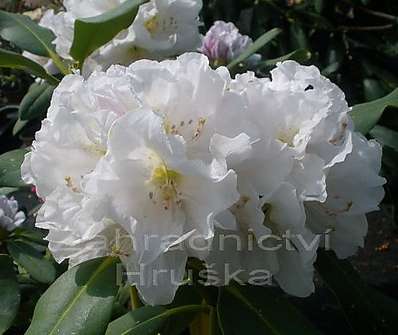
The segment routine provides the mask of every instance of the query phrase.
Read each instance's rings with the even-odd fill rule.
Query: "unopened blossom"
[[[203,38],[202,41],[202,45],[200,51],[208,57],[212,64],[218,66],[227,64],[239,56],[253,44],[253,40],[249,36],[240,34],[238,28],[231,22],[227,23],[223,21],[216,21]],[[256,62],[262,57],[257,54],[249,58],[249,62]]]
[[[13,198],[8,198],[5,196],[0,196],[0,229],[3,229],[7,231],[12,231],[21,226],[21,225],[25,220],[25,216],[24,212],[19,210],[19,206],[17,201]]]

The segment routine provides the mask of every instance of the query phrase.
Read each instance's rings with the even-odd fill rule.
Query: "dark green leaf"
[[[388,128],[381,126],[376,125],[370,132],[370,135],[383,145],[388,146],[392,148],[397,151],[398,151],[398,132]]]
[[[25,127],[28,122],[29,121],[25,121],[18,119],[15,124],[13,128],[12,134],[14,135],[12,136],[15,136]]]
[[[388,301],[388,305],[381,301],[385,300],[381,294],[367,286],[352,267],[349,261],[345,260],[339,260],[333,252],[329,251],[319,250],[316,264],[316,268],[325,282],[334,293],[339,301],[347,318],[347,320],[357,334],[376,334],[393,335],[398,327],[398,303],[390,299]]]
[[[137,13],[139,6],[148,0],[128,0],[118,7],[101,15],[89,18],[81,19],[77,19],[75,22],[74,38],[71,50],[71,56],[82,65],[87,56],[88,56],[97,49],[111,40],[121,31],[131,25]]]
[[[351,115],[354,121],[356,131],[366,134],[375,126],[381,117],[385,109],[390,106],[397,107],[398,109],[398,88],[392,92],[384,97],[370,102],[357,105],[354,106],[351,112]]]
[[[258,335],[262,334],[277,335],[303,335],[320,334],[309,322],[282,294],[282,293],[271,288],[264,287],[232,285],[221,289],[217,307],[221,329],[224,335],[238,335],[245,334]]]
[[[166,307],[156,306],[146,306],[133,311],[128,313],[116,320],[110,323],[105,335],[125,335],[136,334],[145,335],[158,334],[164,323],[165,319],[161,317],[163,313],[167,311]],[[141,327],[138,333],[137,327]]]
[[[104,333],[111,317],[112,307],[117,291],[116,275],[117,267],[117,259],[108,257],[89,261],[72,268],[56,280],[39,300],[35,309],[32,322],[25,335],[82,335],[96,335]]]
[[[56,66],[60,69],[62,73],[66,74],[69,72],[58,55],[56,53],[52,44],[55,37],[51,30],[42,27],[25,15],[16,14],[4,11],[0,11],[0,36],[4,39],[14,44],[18,47],[22,49],[37,55],[51,58]]]
[[[24,159],[24,155],[28,152],[26,149],[17,149],[4,154],[0,155],[0,187],[20,187],[25,185],[21,179],[20,168]]]
[[[276,37],[283,31],[279,28],[275,28],[270,30],[265,33],[260,37],[244,52],[237,58],[230,63],[227,67],[230,69],[234,68],[236,66],[244,61],[255,53],[266,45]]]
[[[207,311],[207,307],[200,305],[187,305],[168,309],[161,306],[146,306],[128,313],[110,324],[105,335],[157,335],[165,324],[168,319],[177,315],[188,314]]]
[[[379,80],[368,78],[364,78],[363,83],[364,93],[366,101],[371,101],[380,98],[384,96],[388,93]]]
[[[47,114],[47,110],[50,105],[52,95],[55,87],[45,83],[33,83],[29,89],[28,93],[26,94],[21,102],[19,110],[19,116],[20,120],[31,120],[37,118],[41,118]]]
[[[44,245],[47,245],[47,243],[44,239],[46,234],[43,231],[35,229],[19,228],[18,228],[12,232],[11,236],[16,238],[28,240],[37,243]]]
[[[319,14],[323,11],[324,5],[325,5],[324,0],[314,0],[314,6],[317,13]]]
[[[0,189],[0,195],[7,195],[18,190],[18,188],[10,187],[3,187],[1,188]]]
[[[339,69],[340,65],[339,63],[335,62],[330,64],[321,71],[322,75],[327,76],[328,76],[334,73]]]
[[[13,43],[20,48],[34,54],[46,57],[51,57],[51,53],[55,52],[52,43],[55,37],[53,33],[50,30],[40,26],[27,16],[3,11],[0,11],[0,36],[4,39]]]
[[[12,260],[9,256],[5,255],[0,255],[0,334],[2,334],[11,326],[14,319],[18,311],[19,306],[20,302],[20,292],[19,287],[14,270]]]
[[[387,85],[392,89],[396,88],[398,85],[398,77],[391,71],[378,64],[373,62],[368,59],[364,59],[362,62],[362,66],[364,67],[365,72],[369,75],[377,77],[380,80]]]
[[[56,270],[54,265],[50,260],[45,259],[43,255],[30,245],[19,240],[15,240],[7,242],[7,247],[10,254],[16,262],[22,267],[36,280],[43,283],[50,283],[55,280],[56,274]]]
[[[299,49],[309,49],[308,35],[305,31],[301,24],[296,21],[290,25],[290,40],[292,48]]]
[[[170,306],[167,306],[167,308],[171,308],[180,307],[186,305],[198,305],[202,302],[202,297],[194,287],[190,285],[184,285],[180,286],[176,294],[175,298]],[[183,314],[177,315],[169,318],[165,324],[163,328],[163,332],[168,335],[178,335],[182,334],[184,330],[186,330],[196,317],[196,313],[185,313]]]
[[[60,82],[56,78],[46,72],[46,71],[42,66],[35,62],[17,53],[0,49],[0,67],[11,68],[23,70],[43,79],[47,80],[51,84],[56,85]]]

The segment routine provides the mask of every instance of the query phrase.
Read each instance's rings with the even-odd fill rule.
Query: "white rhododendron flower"
[[[322,203],[310,202],[306,204],[308,216],[308,225],[315,233],[323,233],[330,229],[330,246],[340,258],[346,258],[355,254],[358,248],[364,246],[364,239],[367,233],[367,220],[365,214],[377,210],[379,204],[384,196],[383,186],[387,180],[379,176],[381,165],[381,157],[382,153],[381,146],[374,140],[369,141],[359,133],[353,133],[353,149],[351,154],[342,162],[331,168],[327,178],[327,187],[328,197],[326,202]]]
[[[19,211],[18,202],[14,198],[10,198],[10,199],[5,196],[1,195],[0,198],[0,229],[3,229],[7,231],[12,231],[21,226],[21,225],[25,220],[25,215],[23,211]]]
[[[236,140],[218,137],[213,138],[213,151],[226,158],[228,166],[238,173],[238,188],[242,199],[229,210],[234,214],[239,233],[254,236],[260,246],[264,246],[261,238],[269,234],[267,251],[263,251],[264,268],[273,273],[276,280],[286,292],[299,296],[306,296],[313,292],[313,264],[316,258],[316,250],[320,241],[320,236],[314,234],[324,234],[328,227],[314,228],[308,221],[305,209],[308,204],[317,204],[322,207],[329,198],[327,184],[329,172],[333,174],[334,167],[345,161],[352,150],[352,123],[348,115],[349,109],[341,90],[320,74],[318,69],[312,66],[301,66],[295,62],[288,61],[278,65],[271,73],[272,79],[258,79],[251,72],[238,76],[228,84],[231,92],[238,91],[246,101],[245,117],[247,122],[238,122],[243,128],[246,123],[253,126],[245,132],[251,136],[246,139],[246,152],[229,154],[228,150]],[[239,254],[244,261],[234,258],[241,264],[251,264],[259,253],[257,247]],[[219,227],[224,230],[232,228],[225,223],[232,220],[224,214],[218,221]],[[214,259],[221,256],[217,249],[209,258],[209,263],[217,263]],[[285,247],[270,250],[275,241],[282,242]],[[277,267],[269,262],[271,252],[278,261]],[[374,203],[380,203],[382,190],[380,187]],[[345,238],[350,247],[356,247],[357,243],[349,238]],[[377,177],[380,166],[374,168]],[[380,157],[374,160],[380,165]],[[235,268],[243,265],[234,264]],[[250,267],[242,268],[249,271]],[[226,252],[233,254],[234,250]]]
[[[198,28],[199,24],[198,15],[202,7],[202,0],[153,0],[140,6],[136,18],[128,31],[127,42],[131,38],[131,42],[140,48],[152,52],[156,52],[161,57],[175,56],[187,51],[193,51],[199,47],[200,43],[200,36],[198,32]]]
[[[117,66],[110,68],[106,73],[96,72],[85,81],[80,75],[67,75],[55,91],[48,114],[22,166],[22,174],[24,181],[37,185],[37,192],[45,201],[37,220],[37,226],[49,230],[49,246],[58,262],[69,258],[71,264],[77,264],[88,259],[111,254],[122,255],[128,270],[144,265],[146,270],[157,266],[160,259],[164,265],[170,260],[170,270],[184,268],[188,256],[206,257],[206,250],[197,251],[184,241],[190,236],[200,245],[212,240],[214,233],[214,217],[232,206],[239,198],[236,183],[236,173],[227,169],[220,159],[212,159],[209,148],[211,125],[211,114],[217,111],[210,103],[222,107],[226,85],[220,75],[209,67],[206,57],[195,54],[187,54],[174,61],[155,62],[141,61],[128,68]],[[170,284],[174,291],[165,290],[163,295],[159,293],[157,301],[150,301],[145,294],[147,283],[141,285],[144,299],[155,304],[173,297],[176,286]],[[116,248],[114,244],[103,242],[117,239],[118,234],[126,237],[128,247]],[[181,105],[180,94],[189,94],[190,98]],[[184,250],[178,253],[169,249],[178,244]],[[206,103],[208,88],[215,98]],[[196,145],[203,137],[205,145]],[[179,131],[172,125],[178,121]],[[206,109],[201,113],[200,105]],[[198,75],[189,77],[190,72]]]
[[[180,54],[184,52],[196,50],[200,45],[199,23],[198,16],[202,6],[202,0],[152,0],[141,5],[131,26],[119,33],[116,37],[87,58],[83,68],[83,74],[88,75],[98,68],[104,70],[114,64],[128,65],[139,59],[162,59]],[[55,35],[54,45],[58,54],[66,60],[73,61],[70,52],[74,36],[74,25],[76,19],[101,15],[121,5],[126,0],[99,0],[87,1],[65,0],[64,5],[66,10],[56,13],[52,10],[48,10],[40,21],[40,25],[51,30]],[[51,66],[44,59],[25,53],[26,56],[44,65]]]
[[[344,94],[314,67],[302,66],[290,60],[277,65],[270,79],[260,79],[250,72],[232,79],[226,68],[211,69],[207,56],[197,53],[186,53],[173,60],[158,61],[140,60],[127,67],[111,66],[106,72],[96,71],[86,79],[77,74],[66,76],[55,90],[47,116],[21,169],[24,181],[35,185],[44,202],[37,218],[37,226],[48,230],[49,248],[58,262],[68,259],[71,266],[100,256],[119,256],[126,268],[129,282],[136,285],[143,299],[150,304],[166,304],[172,301],[179,283],[183,280],[188,256],[205,260],[209,271],[216,271],[219,277],[212,285],[226,285],[233,279],[253,283],[253,275],[259,274],[270,283],[273,277],[283,290],[297,296],[307,296],[314,291],[313,265],[318,247],[326,247],[327,234],[330,234],[330,246],[341,257],[348,257],[362,244],[366,231],[366,213],[376,209],[383,196],[384,179],[378,176],[381,159],[380,145],[353,132],[353,128]],[[155,29],[169,22],[159,13],[167,2],[155,1],[142,9],[139,18]],[[184,4],[187,16],[195,18],[197,1],[174,1],[168,15],[179,15],[177,3]],[[180,41],[176,30],[172,41]],[[228,276],[237,270],[238,278]],[[147,38],[164,38],[154,35]]]
[[[208,57],[212,64],[219,65],[225,65],[227,64],[239,56],[253,44],[253,40],[249,36],[240,34],[238,28],[231,22],[227,23],[223,21],[216,21],[203,38],[202,41],[202,45],[200,51]],[[255,63],[261,60],[261,55],[255,54],[249,58],[248,63]]]

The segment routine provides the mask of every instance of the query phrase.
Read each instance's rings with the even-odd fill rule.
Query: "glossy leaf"
[[[2,334],[11,326],[13,321],[17,314],[20,302],[20,292],[12,260],[9,256],[5,255],[0,255],[0,334]]]
[[[21,102],[19,110],[19,116],[20,120],[31,120],[36,118],[40,118],[46,115],[48,109],[50,105],[52,95],[55,88],[54,86],[44,83],[33,83],[29,89],[28,93],[26,94]]]
[[[274,28],[265,33],[260,37],[244,52],[227,66],[230,70],[236,66],[244,61],[255,53],[262,48],[279,35],[282,31],[282,30],[278,28]]]
[[[35,62],[17,53],[1,49],[0,50],[0,67],[11,68],[16,69],[23,70],[30,73],[35,76],[47,80],[51,84],[56,85],[60,82],[56,78],[49,74],[47,72],[42,66]]]
[[[175,316],[200,312],[207,311],[207,307],[200,305],[187,305],[168,309],[161,306],[146,306],[133,311],[126,314],[120,318],[110,323],[106,335],[157,335],[165,324],[168,319]]]
[[[103,334],[109,322],[111,316],[113,303],[117,292],[116,274],[117,266],[116,268],[117,259],[109,257],[92,260],[72,268],[65,273],[55,281],[39,300],[35,309],[32,322],[25,335],[68,335],[72,334],[77,335],[94,335]]]
[[[55,52],[52,42],[56,36],[50,30],[40,26],[27,16],[3,11],[0,11],[0,36],[4,39],[11,42],[23,50],[25,50],[37,55],[47,57],[51,57],[51,53]]]
[[[15,240],[7,242],[7,247],[10,254],[16,263],[17,263],[22,267],[36,280],[43,283],[50,283],[54,281],[56,276],[56,271],[55,267],[53,263],[47,259],[45,259],[43,255],[30,245],[22,241]]]
[[[21,49],[25,50],[37,55],[52,58],[56,66],[65,74],[69,72],[58,55],[56,53],[52,42],[55,37],[51,30],[42,27],[25,15],[16,14],[4,11],[0,11],[0,36],[4,39],[14,44]]]
[[[224,335],[239,335],[243,334],[260,335],[264,334],[271,335],[311,335],[320,334],[311,324],[282,294],[282,293],[271,288],[254,286],[243,286],[231,285],[220,290],[219,300],[217,306],[221,330]]]
[[[385,109],[390,106],[398,108],[398,88],[392,92],[384,97],[370,102],[357,105],[352,108],[351,115],[354,121],[356,131],[366,134],[375,126],[381,117]]]
[[[359,334],[376,334],[393,335],[398,327],[398,303],[391,299],[386,298],[384,299],[382,294],[367,286],[352,267],[349,261],[345,260],[339,260],[333,252],[329,251],[319,250],[316,264],[316,268],[325,282],[333,292],[339,301],[350,325]]]
[[[25,149],[17,149],[0,155],[0,187],[18,187],[25,186],[24,182],[21,179],[20,168],[24,158],[24,156],[28,151]]]
[[[201,296],[196,289],[196,288],[190,285],[181,285],[178,290],[172,304],[166,307],[169,308],[173,308],[180,307],[186,305],[197,305],[201,304],[203,298]],[[197,313],[183,313],[169,318],[165,324],[163,328],[163,332],[168,335],[178,335],[182,334],[184,330],[186,330],[195,318]]]
[[[27,124],[29,122],[25,120],[25,121],[18,119],[15,124],[12,131],[13,136],[15,136],[24,129],[24,128]]]
[[[116,8],[101,15],[93,17],[81,19],[77,19],[75,22],[74,38],[71,50],[71,56],[82,65],[84,61],[91,53],[111,40],[121,31],[131,25],[138,11],[139,6],[148,0],[128,0]]]

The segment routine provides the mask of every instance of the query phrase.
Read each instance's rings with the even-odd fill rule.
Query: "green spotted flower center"
[[[148,197],[155,202],[159,200],[163,203],[163,207],[167,210],[171,206],[172,202],[178,205],[180,203],[178,190],[177,189],[179,183],[181,179],[181,175],[177,172],[173,170],[169,169],[163,164],[153,169],[152,175],[150,181],[150,182],[155,188],[155,192],[151,192]]]
[[[277,139],[291,147],[295,146],[294,145],[294,139],[296,135],[297,135],[299,131],[298,129],[293,127],[289,127],[289,128],[282,130],[278,133]]]

